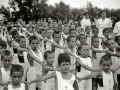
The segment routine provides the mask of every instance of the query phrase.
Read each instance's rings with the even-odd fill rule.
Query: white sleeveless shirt
[[[21,87],[20,88],[16,88],[14,89],[11,84],[9,85],[8,86],[8,90],[25,90],[25,84],[21,83]]]
[[[10,71],[5,71],[4,67],[1,68],[2,80],[5,84],[6,83],[10,80]]]
[[[32,50],[31,50],[32,54],[37,58],[40,59],[41,62],[43,62],[43,58],[42,54],[38,49],[39,55],[38,55]],[[34,66],[32,67],[35,67],[37,71],[43,72],[42,71],[42,67],[39,63],[34,60]]]
[[[71,65],[70,70],[74,70],[76,66],[76,58],[73,56],[69,55],[71,59]],[[72,53],[76,55],[77,49],[76,51],[76,47],[74,47],[74,52]],[[68,50],[71,52],[72,52],[69,48]]]
[[[50,42],[46,42],[46,50],[52,50],[52,44]],[[50,40],[53,41],[52,36]]]
[[[70,80],[63,79],[61,73],[62,72],[56,71],[56,73],[58,84],[58,88],[57,86],[58,90],[74,90],[73,85],[75,81],[75,75],[72,76]]]
[[[58,58],[59,54],[63,53],[64,51],[65,50],[55,47],[55,56],[54,67],[56,68],[58,64]],[[64,46],[63,45],[60,41],[60,44],[59,42],[60,46]]]
[[[98,90],[113,90],[114,83],[112,71],[110,74],[108,74],[103,71],[102,70],[103,80],[103,87],[98,87]]]
[[[1,70],[2,80],[5,84],[6,83],[10,80],[10,71],[5,71],[4,67],[3,66],[0,70]],[[4,86],[0,86],[0,90],[4,90]]]
[[[79,56],[79,59],[86,65],[90,67],[92,67],[91,57],[90,59],[90,57],[84,58]],[[91,74],[91,71],[84,69],[86,68],[81,67],[81,72],[79,73],[90,74]]]

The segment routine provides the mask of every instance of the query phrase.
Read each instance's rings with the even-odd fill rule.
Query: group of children
[[[27,25],[21,21],[14,23],[8,22],[8,24],[0,27],[0,38],[1,36],[0,45],[0,54],[1,58],[0,65],[0,90],[111,90],[120,89],[120,70],[119,72],[120,64],[119,60],[120,54],[120,35],[115,36],[111,33],[111,29],[107,27],[103,29],[103,33],[104,37],[99,37],[99,29],[94,25],[87,26],[82,29],[79,25],[73,24],[62,24],[62,21],[56,22],[50,22],[45,20],[41,22],[39,20],[36,24],[31,21]]]

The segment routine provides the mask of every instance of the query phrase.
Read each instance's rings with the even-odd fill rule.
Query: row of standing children
[[[1,64],[0,75],[0,86],[1,84],[0,90],[17,90],[15,89],[24,90],[49,90],[47,89],[54,90],[80,90],[78,89],[87,90],[113,90],[113,87],[116,83],[120,84],[119,77],[119,73],[114,71],[119,69],[120,66],[119,61],[119,55],[120,57],[119,49],[120,37],[119,35],[115,37],[115,41],[110,35],[110,28],[103,28],[103,33],[104,37],[98,37],[99,29],[94,25],[85,27],[85,30],[80,29],[80,26],[74,25],[62,25],[61,22],[55,23],[56,22],[47,24],[46,22],[38,22],[34,27],[30,21],[29,25],[22,25],[22,23],[19,27],[13,26],[8,26],[6,30],[1,27],[1,39],[0,47],[1,59],[0,66]],[[27,81],[28,85],[22,84]],[[111,71],[115,73],[113,75]],[[89,80],[83,80],[87,78]],[[94,72],[99,71],[96,73]],[[115,84],[114,83],[115,80]]]

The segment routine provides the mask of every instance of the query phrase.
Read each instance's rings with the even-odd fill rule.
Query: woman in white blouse
[[[103,34],[103,29],[107,27],[107,28],[111,28],[112,27],[112,23],[110,19],[108,18],[106,18],[106,13],[108,13],[104,10],[102,10],[101,14],[101,18],[97,20],[96,25],[98,27],[99,31],[99,37],[104,37]]]
[[[81,28],[85,29],[86,26],[90,26],[91,28],[91,22],[89,18],[89,14],[90,13],[86,12],[84,14],[85,17],[81,20]]]
[[[118,22],[116,22],[113,32],[115,35],[116,37],[116,35],[120,35],[120,17]]]

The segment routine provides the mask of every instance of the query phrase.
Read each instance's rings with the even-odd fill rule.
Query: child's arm
[[[92,37],[92,35],[86,34],[84,34],[88,37]]]
[[[113,67],[110,68],[110,69],[114,74],[120,67],[120,65],[117,66]]]
[[[95,68],[92,68],[86,65],[78,58],[76,59],[79,65],[80,65],[84,68],[88,70],[96,72],[97,71],[101,71]]]
[[[67,36],[66,38],[64,34],[61,34],[63,39],[66,40],[67,38]]]
[[[116,45],[115,47],[119,49],[120,49],[120,46]]]
[[[72,56],[75,56],[72,51],[71,53],[69,50],[65,49],[65,53],[66,53]]]
[[[29,49],[18,47],[17,48],[18,51],[24,51],[22,52],[27,51],[29,50]]]
[[[48,42],[49,42],[54,46],[58,48],[65,49],[69,48],[68,47],[64,47],[60,45],[53,41],[47,39],[43,39]]]
[[[99,49],[92,48],[92,51],[99,53],[103,53],[108,51],[108,49],[99,50]]]
[[[115,52],[113,52],[109,50],[110,51],[106,52],[108,55],[113,56],[117,56],[117,53]]]
[[[89,75],[83,76],[85,77],[79,78],[77,75],[76,77],[79,81],[88,79],[92,79],[94,77],[101,76],[101,72],[97,72]]]
[[[22,29],[25,33],[31,36],[33,35],[33,34],[26,30],[27,29]]]
[[[55,70],[54,67],[49,67],[46,65],[44,65],[43,68],[43,70],[48,71],[54,71]]]
[[[34,60],[43,66],[46,64],[44,63],[39,60],[40,59],[36,57],[29,51],[27,55]]]
[[[74,89],[75,90],[79,90],[79,88],[77,80],[76,79],[73,85]]]
[[[56,76],[55,72],[52,73],[46,76],[42,76],[38,77],[35,79],[29,82],[27,82],[28,85],[33,83],[38,82],[44,81],[51,78],[56,77]]]

